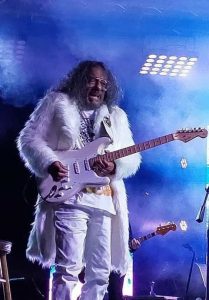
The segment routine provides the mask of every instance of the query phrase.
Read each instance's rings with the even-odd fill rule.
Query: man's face
[[[99,66],[95,66],[90,69],[87,80],[86,89],[86,96],[85,94],[86,100],[86,107],[89,109],[95,109],[100,107],[103,103],[105,95],[107,88],[107,75],[105,71],[100,67]]]

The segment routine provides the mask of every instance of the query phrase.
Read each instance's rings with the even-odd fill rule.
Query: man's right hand
[[[68,176],[68,171],[67,167],[63,165],[60,161],[56,161],[52,163],[48,168],[48,172],[52,177],[54,181],[59,181],[63,178]]]

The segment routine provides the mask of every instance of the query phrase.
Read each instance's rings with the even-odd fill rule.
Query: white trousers
[[[86,266],[85,277],[85,283],[82,288],[80,300],[102,300],[107,289],[109,277],[111,260],[110,242],[111,234],[111,215],[94,208],[82,207],[78,207],[62,204],[55,211],[56,246],[56,262],[55,272],[53,275],[53,300],[72,300],[72,291],[78,280],[78,275],[82,269],[84,261]]]

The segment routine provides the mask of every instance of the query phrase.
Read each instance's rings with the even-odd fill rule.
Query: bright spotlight
[[[152,54],[147,57],[149,58],[156,58],[158,56],[154,54]]]
[[[175,76],[180,77],[184,77],[188,75],[190,70],[192,69],[194,65],[198,60],[198,58],[193,56],[189,57],[189,56],[165,55],[149,54],[151,55],[148,55],[144,64],[141,68],[140,73],[141,74],[161,75],[163,76],[167,75],[175,77]],[[153,66],[152,70],[149,72],[145,73],[142,71],[145,71],[144,67],[150,67]],[[180,72],[180,69],[185,70],[189,70]]]
[[[185,220],[181,220],[179,224],[182,231],[187,231],[188,227],[187,222]]]

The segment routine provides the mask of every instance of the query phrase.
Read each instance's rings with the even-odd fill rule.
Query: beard
[[[104,103],[104,95],[97,94],[93,93],[92,94],[88,93],[89,94],[85,94],[85,96],[83,96],[79,97],[78,102],[79,108],[82,110],[95,110],[101,107]]]

